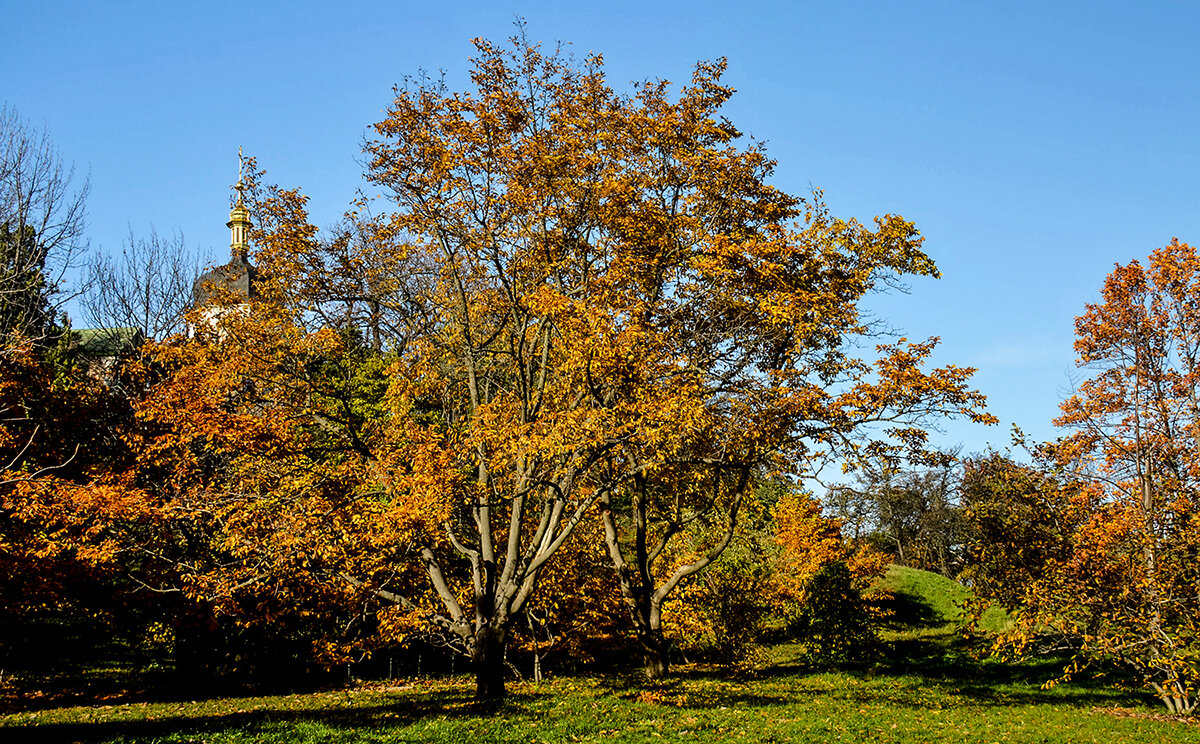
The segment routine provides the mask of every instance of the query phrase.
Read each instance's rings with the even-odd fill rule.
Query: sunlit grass
[[[511,700],[494,708],[472,702],[468,679],[425,681],[394,688],[375,687],[301,695],[212,699],[204,701],[69,708],[14,714],[0,718],[0,741],[177,742],[636,742],[647,741],[818,742],[839,741],[922,742],[1000,741],[1019,742],[1200,742],[1200,728],[1185,723],[1141,717],[1117,716],[1103,709],[1131,706],[1129,698],[1119,692],[1069,685],[1045,692],[1032,683],[977,680],[967,674],[942,678],[878,672],[768,672],[753,678],[735,679],[694,668],[683,668],[679,679],[649,687],[630,677],[554,678],[540,685],[514,684]],[[1131,710],[1141,716],[1155,714],[1155,710],[1135,704]]]
[[[416,680],[307,694],[235,697],[30,710],[0,716],[0,742],[51,742],[236,744],[429,742],[446,744],[504,742],[1081,742],[1147,743],[1200,742],[1200,725],[1166,718],[1149,696],[1111,686],[1106,679],[1083,679],[1046,690],[1040,684],[1062,666],[1057,660],[1012,665],[972,655],[977,639],[964,638],[951,621],[957,590],[943,579],[903,571],[890,574],[922,618],[886,629],[881,652],[838,670],[818,669],[800,644],[783,643],[768,649],[766,667],[750,674],[693,665],[677,667],[674,680],[650,685],[636,675],[552,677],[542,684],[512,683],[510,700],[488,707],[471,700],[472,681],[464,677]]]

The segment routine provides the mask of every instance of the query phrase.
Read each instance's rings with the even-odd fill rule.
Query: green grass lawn
[[[502,742],[1124,742],[1137,743],[1200,742],[1200,724],[1165,718],[1153,700],[1136,692],[1118,690],[1102,679],[1085,679],[1044,691],[1039,683],[1054,674],[1056,662],[1005,665],[970,655],[971,642],[942,620],[955,612],[943,599],[959,591],[940,578],[900,571],[888,575],[925,620],[888,631],[883,656],[836,672],[807,667],[800,647],[784,643],[771,649],[771,663],[754,674],[738,675],[707,667],[685,666],[667,683],[649,686],[635,676],[556,677],[539,685],[512,683],[510,699],[500,706],[484,707],[471,701],[472,681],[464,677],[422,680],[295,695],[238,697],[19,710],[0,717],[0,742],[136,742],[217,743]]]
[[[668,684],[646,688],[632,681],[609,678],[559,678],[537,685],[514,685],[512,699],[492,710],[471,703],[468,679],[420,682],[396,688],[366,688],[312,694],[58,709],[14,714],[0,718],[0,742],[239,742],[650,742],[654,741],[809,742],[1200,742],[1200,726],[1140,716],[1156,712],[1146,707],[1115,714],[1111,709],[1130,705],[1123,695],[1084,687],[1060,687],[1048,692],[1028,683],[904,674],[803,672],[784,667],[751,679],[722,678],[691,669]]]

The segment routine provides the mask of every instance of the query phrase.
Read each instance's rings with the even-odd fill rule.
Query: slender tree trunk
[[[662,631],[661,622],[661,606],[655,606],[653,595],[653,588],[644,577],[635,578],[629,567],[620,560],[620,554],[614,539],[609,543],[615,560],[619,562],[618,576],[620,580],[623,598],[627,606],[643,656],[643,668],[646,677],[650,679],[663,679],[669,675],[669,644]]]
[[[637,479],[638,488],[633,494],[632,517],[636,562],[632,566],[625,560],[618,537],[618,525],[609,500],[605,498],[600,502],[604,518],[606,544],[620,583],[622,594],[636,628],[638,640],[643,652],[644,672],[649,679],[663,679],[669,675],[669,644],[662,630],[662,605],[681,581],[705,569],[722,554],[733,538],[742,496],[750,479],[750,468],[744,468],[731,494],[734,498],[728,508],[728,525],[723,539],[706,555],[692,563],[676,569],[672,575],[656,587],[652,564],[660,555],[670,537],[680,533],[678,516],[669,531],[659,536],[657,548],[649,544],[649,518],[645,495],[645,479]]]
[[[533,678],[536,684],[543,681],[541,663],[542,653],[535,623],[532,613],[528,611],[525,613],[533,644]]]
[[[489,623],[481,626],[475,634],[475,644],[472,655],[477,687],[475,696],[477,700],[499,700],[505,697],[506,691],[504,679],[505,671],[505,663],[504,656],[506,637],[505,629]]]

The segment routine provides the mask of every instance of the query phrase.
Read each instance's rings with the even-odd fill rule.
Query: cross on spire
[[[238,153],[238,178],[235,187],[237,194],[236,206],[243,206],[243,194],[245,186],[244,181],[244,159],[241,145],[239,146]]]

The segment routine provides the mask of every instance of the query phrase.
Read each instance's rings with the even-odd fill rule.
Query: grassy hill
[[[971,590],[956,581],[935,573],[892,564],[878,583],[879,588],[889,591],[895,596],[889,605],[895,614],[895,625],[905,628],[937,627],[952,623],[957,624],[963,620],[962,604],[973,597]],[[1003,629],[1007,622],[1007,617],[1001,608],[991,608],[983,614],[981,630],[994,631]]]

